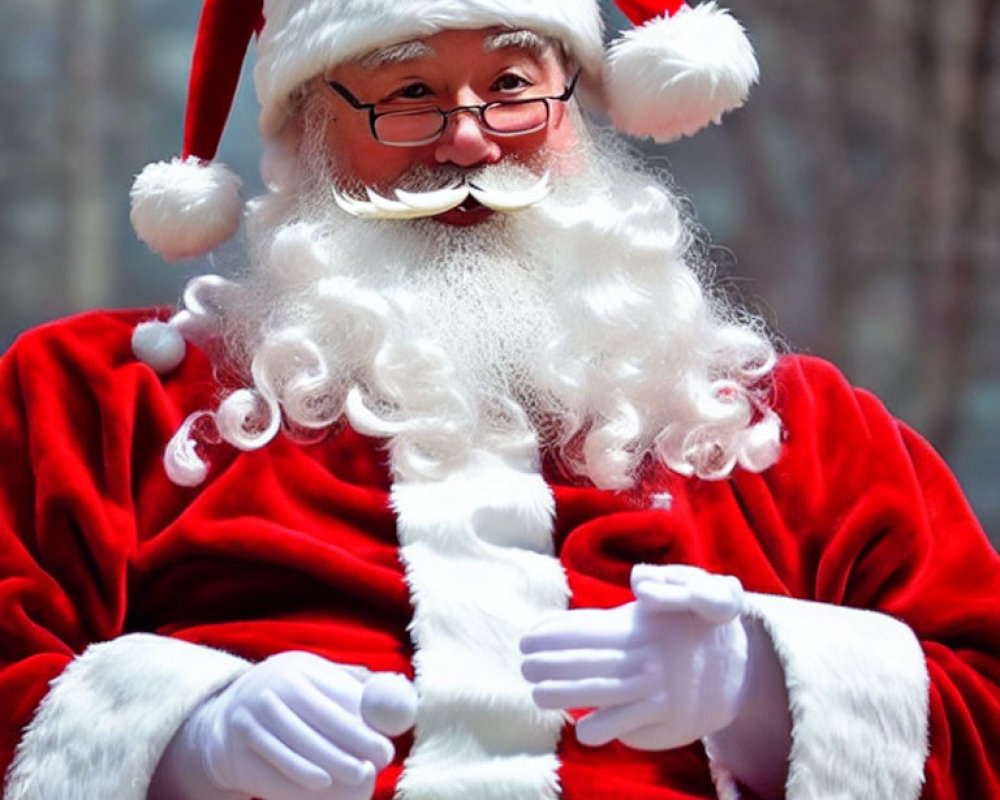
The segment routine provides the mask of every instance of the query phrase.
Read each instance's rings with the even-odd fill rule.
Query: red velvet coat
[[[129,344],[134,314],[92,314],[32,331],[21,338],[0,363],[0,774],[6,771],[23,732],[54,679],[89,645],[141,630],[208,645],[254,660],[282,650],[304,649],[347,664],[411,673],[410,599],[398,557],[394,515],[386,505],[390,480],[379,444],[345,429],[316,445],[298,446],[280,437],[256,453],[216,449],[208,481],[194,490],[171,485],[160,463],[164,445],[190,411],[215,406],[219,391],[205,357],[193,351],[175,372],[162,379],[132,357]],[[705,482],[664,473],[650,476],[634,491],[616,494],[550,479],[556,503],[556,550],[572,587],[572,606],[611,606],[627,600],[628,571],[634,562],[685,563],[739,576],[750,591],[884,612],[909,626],[921,642],[930,679],[929,749],[923,798],[1000,798],[1000,561],[974,519],[952,476],[927,444],[821,360],[788,357],[778,367],[773,401],[787,432],[779,464],[759,475],[737,470],[728,481]],[[639,753],[617,745],[583,749],[569,733],[560,744],[562,793],[566,800],[715,797],[701,746],[665,753]],[[394,769],[381,778],[379,797],[391,797]],[[667,491],[674,500],[661,509],[648,498]]]

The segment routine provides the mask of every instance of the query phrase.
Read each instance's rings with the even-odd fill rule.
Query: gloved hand
[[[712,575],[693,566],[634,566],[630,581],[637,601],[607,610],[582,609],[563,612],[536,627],[521,642],[524,678],[535,684],[532,697],[544,709],[596,709],[579,720],[575,732],[580,742],[595,746],[617,739],[637,749],[660,750],[683,746],[728,726],[738,715],[745,688],[748,662],[747,635],[739,617],[743,606],[743,588],[736,577]]]
[[[196,709],[170,743],[153,780],[149,798],[178,796],[198,800],[257,797],[266,800],[366,800],[372,796],[376,774],[393,761],[394,749],[389,739],[372,728],[361,716],[362,706],[389,720],[390,736],[412,727],[416,702],[411,684],[400,676],[388,680],[376,675],[369,689],[345,669],[316,655],[291,651],[266,659]],[[400,713],[410,717],[401,721]]]

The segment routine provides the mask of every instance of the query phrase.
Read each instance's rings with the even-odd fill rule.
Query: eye
[[[386,100],[389,101],[400,99],[408,100],[413,99],[423,99],[430,96],[432,93],[431,89],[425,83],[419,82],[415,82],[405,86],[391,94]]]
[[[491,91],[505,93],[515,92],[533,85],[529,81],[517,73],[508,72],[503,74],[495,80],[491,87]]]

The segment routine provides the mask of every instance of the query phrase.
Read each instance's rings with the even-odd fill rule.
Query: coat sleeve
[[[814,359],[793,359],[781,367],[778,401],[786,424],[786,440],[781,462],[764,476],[736,480],[743,511],[765,536],[761,539],[782,586],[751,597],[751,611],[764,621],[784,667],[793,720],[793,737],[788,797],[876,797],[944,799],[1000,796],[1000,559],[979,525],[949,469],[927,443],[895,418],[870,393],[852,388],[831,366]]]
[[[6,774],[5,800],[108,797],[141,800],[163,748],[192,707],[244,670],[247,662],[226,653],[164,636],[129,632],[129,577],[141,527],[168,518],[182,497],[160,477],[158,450],[181,413],[150,370],[130,357],[129,338],[135,319],[126,315],[93,314],[24,335],[0,361],[0,732],[0,774]],[[137,498],[157,498],[155,507],[137,514]]]

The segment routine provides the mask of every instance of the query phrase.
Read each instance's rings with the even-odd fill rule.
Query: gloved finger
[[[636,674],[642,670],[644,661],[644,650],[584,649],[583,650],[547,651],[538,652],[525,657],[521,667],[522,675],[528,680],[535,683],[556,680],[576,680],[588,678],[621,678]]]
[[[531,695],[538,706],[544,709],[567,709],[612,706],[635,702],[647,698],[656,690],[658,678],[647,673],[624,678],[591,678],[580,680],[558,681],[544,681],[536,685]]]
[[[241,790],[254,797],[267,798],[281,798],[281,800],[317,800],[334,797],[338,800],[370,800],[374,790],[375,782],[374,771],[369,779],[355,786],[347,786],[335,782],[325,789],[318,790],[309,789],[288,781],[286,777],[264,760],[252,760],[241,768]]]
[[[616,738],[633,749],[648,751],[657,751],[682,747],[696,740],[700,736],[692,735],[690,730],[682,729],[668,722],[651,725],[626,732]]]
[[[252,749],[290,779],[304,786],[311,786],[312,782],[307,783],[300,780],[318,768],[327,779],[326,786],[332,780],[349,785],[361,784],[377,771],[372,761],[354,757],[346,746],[351,742],[322,735],[276,696],[272,695],[269,702],[258,710],[258,718],[270,739],[260,739],[261,750],[251,741]],[[287,752],[293,753],[297,758],[290,759]]]
[[[329,774],[309,761],[264,727],[256,725],[246,730],[245,741],[248,750],[280,774],[285,781],[305,790],[313,792],[321,791],[331,786],[333,781]],[[248,763],[257,763],[252,757],[248,762],[240,764],[241,769],[245,769]]]
[[[342,707],[338,701],[319,691],[310,678],[295,682],[295,692],[291,692],[283,699],[288,708],[328,741],[360,762],[371,762],[378,771],[391,764],[394,755],[394,747],[389,739],[368,727],[359,716],[359,711],[353,712]]]
[[[742,586],[737,578],[727,575],[713,575],[699,571],[700,576],[691,576],[690,583],[667,583],[651,580],[640,580],[635,583],[633,592],[646,610],[669,611],[688,611],[693,612],[710,624],[721,624],[730,620],[742,613],[744,602],[744,595]]]
[[[338,665],[333,664],[323,659],[316,657],[305,662],[303,666],[302,675],[319,691],[342,708],[356,716],[360,714],[360,706],[364,683]]]
[[[557,613],[538,625],[522,638],[520,644],[521,652],[527,655],[550,650],[611,649],[626,649],[637,640],[636,616],[637,603],[630,603],[611,609],[578,609]]]
[[[640,701],[594,711],[578,720],[576,726],[576,736],[581,743],[590,746],[599,746],[616,739],[620,739],[629,732],[638,729],[643,729],[658,722],[662,725],[666,712],[662,702],[652,702],[648,698]]]

